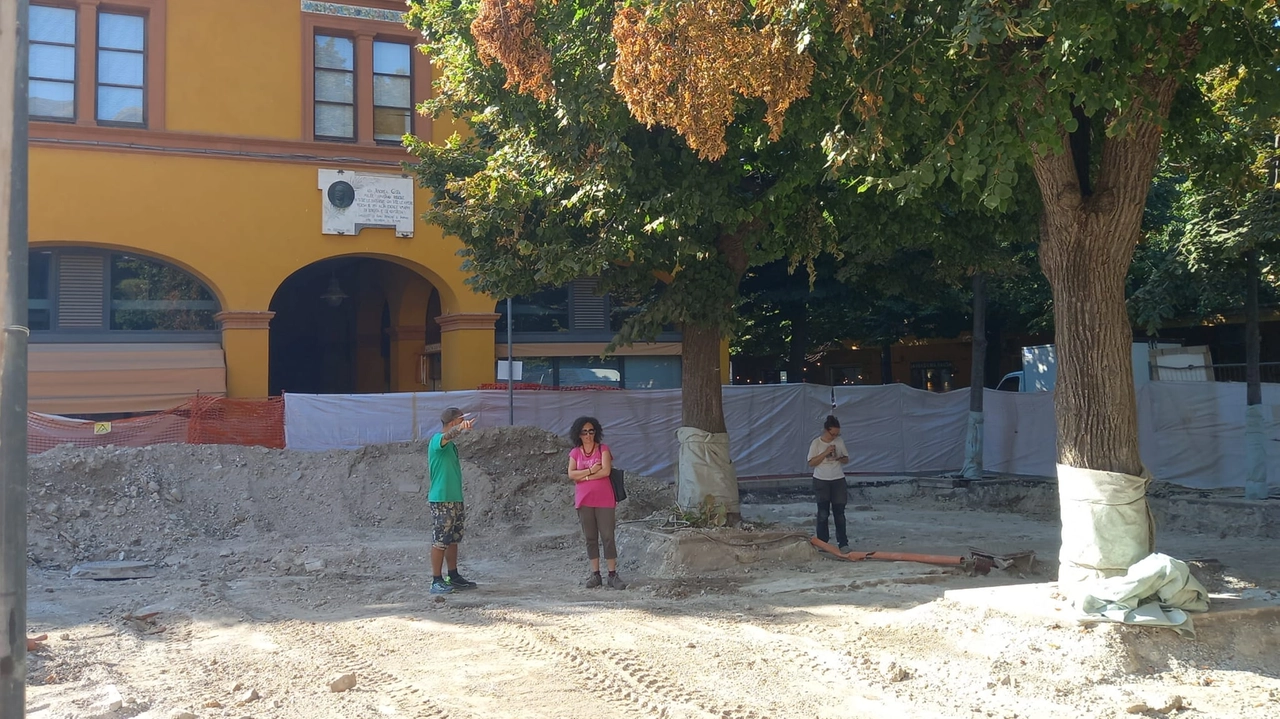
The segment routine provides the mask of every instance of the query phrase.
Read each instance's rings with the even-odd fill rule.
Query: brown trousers
[[[616,560],[617,554],[615,538],[616,522],[616,507],[590,507],[584,506],[577,509],[587,546],[588,558],[593,559],[600,559],[600,544],[603,543],[605,559]]]

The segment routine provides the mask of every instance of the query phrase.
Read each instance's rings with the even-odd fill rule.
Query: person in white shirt
[[[813,486],[817,501],[816,536],[820,541],[829,542],[829,516],[834,515],[837,545],[841,552],[849,552],[846,528],[845,508],[848,500],[848,492],[843,465],[849,461],[848,452],[840,436],[841,431],[839,420],[830,414],[825,420],[823,433],[811,442],[808,453],[808,465],[813,468]]]

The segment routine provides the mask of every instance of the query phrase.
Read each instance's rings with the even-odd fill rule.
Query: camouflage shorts
[[[451,544],[455,544],[461,541],[463,534],[465,518],[464,506],[462,502],[429,502],[433,523],[433,547],[446,548]]]

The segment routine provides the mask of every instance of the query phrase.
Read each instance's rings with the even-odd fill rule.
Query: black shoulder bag
[[[624,470],[615,467],[611,469],[610,478],[616,502],[620,502],[626,499],[627,495],[624,482]]]

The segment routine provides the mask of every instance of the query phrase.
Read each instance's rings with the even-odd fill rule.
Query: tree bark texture
[[[981,273],[975,273],[972,279],[973,295],[972,306],[973,318],[972,361],[970,383],[970,412],[982,412],[984,394],[981,390],[985,387],[987,346],[986,327],[987,301],[985,276]]]
[[[1246,357],[1247,406],[1261,405],[1260,348],[1259,287],[1259,270],[1257,250],[1248,250],[1245,255],[1247,269],[1246,318],[1246,339],[1245,343]]]
[[[987,343],[986,336],[986,286],[984,274],[978,272],[973,275],[973,298],[972,302],[973,324],[970,388],[970,410],[967,427],[964,463],[960,474],[967,479],[981,479],[983,472],[984,416],[985,372]]]
[[[1125,303],[1125,280],[1140,233],[1145,203],[1159,153],[1161,129],[1154,121],[1134,120],[1127,135],[1105,139],[1092,193],[1086,196],[1066,135],[1057,148],[1038,148],[1032,167],[1043,198],[1039,260],[1053,292],[1057,373],[1055,396],[1059,463],[1075,467],[1137,475],[1143,471],[1138,445],[1135,391],[1131,366],[1132,331]],[[1171,80],[1153,81],[1150,90],[1162,117],[1167,117],[1177,83]]]
[[[1034,147],[1033,169],[1043,200],[1039,257],[1053,295],[1057,370],[1055,397],[1059,491],[1063,526],[1059,581],[1069,595],[1095,578],[1120,574],[1154,550],[1154,529],[1145,494],[1149,480],[1139,452],[1135,389],[1131,361],[1132,330],[1125,303],[1125,280],[1140,233],[1145,203],[1158,158],[1162,130],[1157,122],[1135,114],[1124,133],[1102,140],[1102,127],[1080,126],[1103,144],[1094,176],[1088,176],[1092,164],[1073,157],[1071,140],[1064,132],[1057,147]],[[1146,91],[1159,117],[1167,117],[1177,84],[1169,78],[1149,78]],[[1129,112],[1137,112],[1142,106],[1136,101]]]
[[[1259,284],[1259,270],[1257,250],[1248,250],[1245,255],[1247,269],[1246,322],[1246,380],[1247,386],[1245,440],[1246,458],[1245,499],[1264,500],[1269,496],[1269,482],[1266,458],[1266,423],[1263,414],[1260,369],[1260,323],[1258,298]]]
[[[682,426],[695,428],[714,433],[722,433],[726,431],[722,397],[720,365],[720,352],[721,332],[716,328],[693,325],[685,325],[682,329]]]

